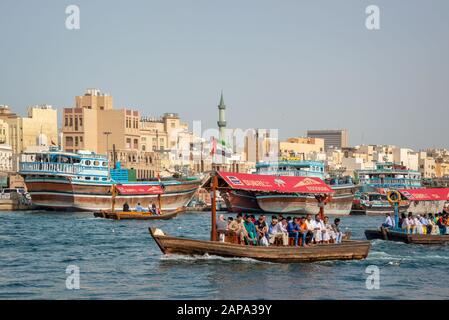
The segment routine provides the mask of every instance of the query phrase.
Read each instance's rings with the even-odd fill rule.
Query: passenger
[[[421,219],[420,215],[417,215],[417,216],[413,218],[413,220],[415,227],[415,233],[418,234],[423,234],[423,227],[420,219]]]
[[[340,229],[340,220],[341,219],[338,218],[334,219],[334,224],[332,224],[332,228],[335,236],[335,243],[337,243],[338,244],[342,242],[343,234]]]
[[[123,211],[125,212],[129,212],[129,208],[130,210],[129,205],[126,201],[123,206]]]
[[[254,224],[257,220],[255,216],[256,215],[250,215],[251,219],[251,220]]]
[[[216,225],[217,231],[219,235],[219,241],[221,242],[225,242],[225,238],[227,227],[228,229],[228,224],[226,220],[225,219],[223,214],[221,214],[218,219]]]
[[[301,217],[299,220],[300,232],[300,234],[302,238],[302,245],[303,247],[308,246],[313,236],[313,232],[309,231],[306,223],[306,219],[305,217]]]
[[[382,225],[382,227],[392,229],[396,226],[395,225],[394,218],[393,220],[390,213],[386,213],[386,217],[385,221]]]
[[[329,233],[332,229],[330,223],[329,224],[329,219],[326,215],[323,222],[322,220],[324,227],[322,235],[322,239],[323,243],[328,244],[331,238],[330,237],[330,233]]]
[[[245,218],[244,224],[247,234],[247,240],[246,238],[247,243],[253,245],[257,245],[257,236],[258,236],[256,228],[253,222],[252,223],[252,219],[251,215],[246,215]]]
[[[324,237],[323,236],[326,231],[325,228],[324,223],[322,222],[319,214],[317,214],[315,215],[315,219],[313,222],[313,226],[315,243],[320,244],[318,243],[323,243],[324,239]]]
[[[279,222],[277,217],[273,215],[272,220],[268,231],[269,239],[269,243],[273,245],[276,239],[281,239],[284,246],[288,246],[288,233],[284,233],[283,230],[284,229],[281,222]]]
[[[242,213],[238,213],[236,219],[231,221],[228,227],[228,229],[236,234],[239,239],[240,243],[240,244],[244,245],[245,243],[245,238],[247,238],[247,234],[246,229],[243,223]]]
[[[143,210],[142,206],[141,206],[140,202],[139,202],[136,207],[135,210],[137,212],[142,212]]]
[[[437,226],[435,222],[435,219],[432,213],[429,213],[427,219],[427,234],[435,235],[439,233],[438,227]]]
[[[447,230],[447,218],[446,218],[443,216],[442,216],[438,219],[438,223],[437,224],[439,228],[440,234],[441,235],[445,235]]]
[[[411,234],[415,233],[415,222],[413,216],[413,215],[410,211],[408,215],[408,216],[403,222],[402,229],[405,229],[407,234]]]
[[[405,213],[401,213],[401,215],[399,219],[399,223],[398,227],[401,228],[402,228],[404,222],[406,218],[406,217]]]
[[[256,221],[255,225],[258,236],[258,240],[260,245],[268,246],[269,244],[267,234],[268,236],[268,227],[265,220],[265,215],[260,215],[258,220]]]
[[[157,207],[155,203],[152,203],[151,208],[152,213],[157,214],[158,212]]]
[[[299,225],[298,218],[295,217],[292,221],[291,217],[287,217],[287,229],[289,237],[294,239],[294,245],[298,247],[300,227]],[[290,222],[289,220],[290,218]]]
[[[422,234],[428,234],[428,220],[426,216],[426,214],[424,214],[420,217],[419,221],[420,220],[422,230]]]
[[[305,222],[307,227],[308,233],[312,235],[309,240],[308,243],[313,243],[311,242],[315,241],[314,234],[315,236],[314,227],[314,220],[313,222],[311,214],[308,214],[307,213]]]

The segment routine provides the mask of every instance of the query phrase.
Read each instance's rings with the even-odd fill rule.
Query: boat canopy
[[[253,191],[287,193],[304,193],[321,194],[325,193],[327,194],[335,192],[319,178],[315,177],[289,176],[277,176],[269,175],[251,174],[227,172],[218,172],[219,176],[225,181],[228,186],[234,189],[249,190]]]
[[[449,188],[432,188],[428,189],[402,189],[398,191],[409,200],[414,201],[445,201],[449,200]]]
[[[137,194],[142,195],[161,194],[165,193],[164,192],[163,188],[159,185],[117,185],[116,187],[120,195],[125,195],[131,194],[135,195]]]

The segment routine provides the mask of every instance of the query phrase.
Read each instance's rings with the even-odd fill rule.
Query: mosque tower
[[[220,104],[218,105],[219,113],[219,121],[217,122],[219,129],[219,139],[221,143],[224,143],[225,137],[226,126],[225,113],[226,107],[224,103],[223,92],[221,93]]]

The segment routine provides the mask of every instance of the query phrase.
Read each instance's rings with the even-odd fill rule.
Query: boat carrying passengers
[[[449,213],[445,211],[438,213],[434,214],[430,213],[421,215],[414,216],[412,212],[409,212],[408,215],[402,213],[399,219],[398,227],[408,234],[417,234],[440,235],[445,235],[448,231],[449,221],[448,219]],[[392,229],[396,227],[394,219],[391,217],[390,213],[387,213],[385,221],[381,226],[385,228]]]
[[[305,247],[317,244],[341,243],[343,236],[340,226],[340,219],[337,217],[332,225],[326,215],[322,221],[318,213],[313,219],[311,214],[301,217],[287,217],[285,218],[281,215],[273,215],[269,223],[264,213],[257,218],[253,215],[238,213],[235,219],[231,217],[225,220],[224,215],[220,215],[217,224],[217,230],[220,242],[225,242],[226,236],[236,237],[238,243],[242,245],[265,246],[275,245],[292,246],[301,246]]]

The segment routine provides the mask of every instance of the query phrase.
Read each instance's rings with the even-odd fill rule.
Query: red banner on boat
[[[269,175],[247,174],[241,173],[219,172],[219,174],[227,183],[232,189],[237,189],[266,192],[293,193],[333,193],[334,191],[326,184],[320,178],[314,177],[277,176]]]
[[[141,195],[163,194],[163,189],[161,186],[157,185],[117,185],[116,187],[119,193],[123,195],[134,195],[132,194]]]
[[[398,191],[409,200],[414,201],[444,201],[449,200],[449,188],[432,188],[428,189],[403,189]]]

